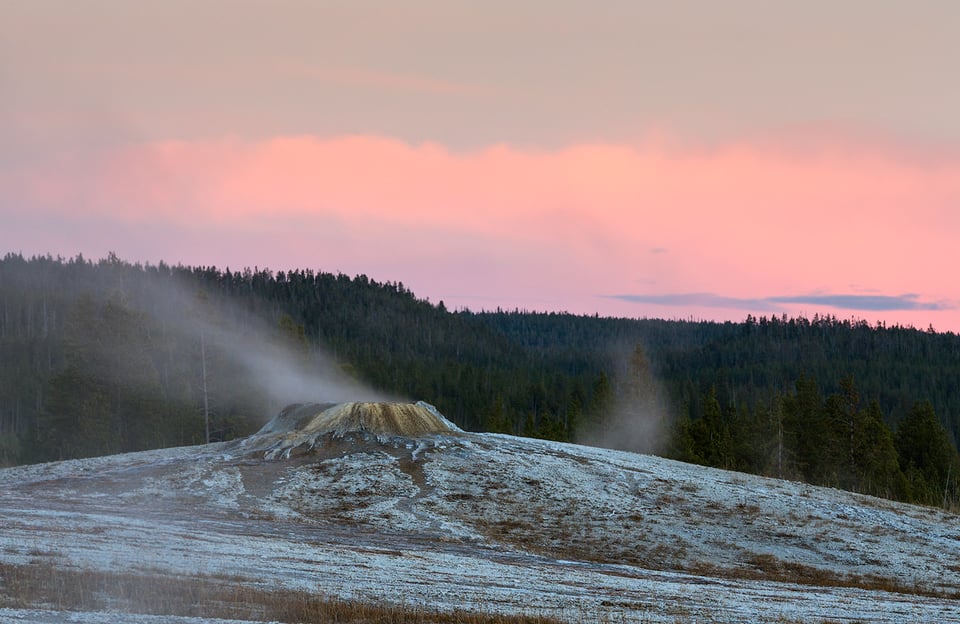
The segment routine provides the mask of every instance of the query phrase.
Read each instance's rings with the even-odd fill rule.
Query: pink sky
[[[731,15],[706,9],[699,23],[660,8],[641,15],[629,5],[611,4],[622,15],[596,16],[587,4],[571,3],[550,16],[552,27],[494,6],[470,17],[428,2],[412,3],[425,14],[370,25],[347,6],[319,16],[314,3],[290,3],[291,16],[248,5],[217,22],[222,2],[199,3],[193,21],[179,22],[158,3],[139,15],[121,2],[97,4],[113,21],[66,9],[54,17],[15,1],[0,44],[0,90],[14,95],[0,109],[0,252],[102,257],[110,250],[131,261],[338,271],[403,282],[421,297],[469,309],[520,308],[622,316],[743,320],[747,314],[831,314],[960,332],[960,288],[951,274],[960,257],[960,130],[954,113],[960,87],[937,70],[960,45],[940,31],[941,16],[878,10],[876,24],[864,26],[852,11],[818,23],[831,9],[812,3],[813,17],[765,10]],[[301,29],[306,15],[350,25],[352,37]],[[660,24],[668,34],[650,26],[650,50],[636,49],[627,18]],[[669,53],[681,76],[650,63],[645,52]],[[862,53],[874,40],[888,42],[875,59]],[[701,36],[674,49],[669,33]],[[793,62],[792,82],[771,70]],[[885,54],[898,61],[878,75]],[[815,34],[818,46],[797,48]]]

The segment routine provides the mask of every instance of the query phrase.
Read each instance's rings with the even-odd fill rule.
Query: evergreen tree
[[[907,495],[905,480],[900,468],[893,432],[885,422],[878,402],[874,400],[860,414],[854,448],[854,466],[856,478],[855,489],[871,495],[895,499],[901,499]]]
[[[566,419],[563,428],[564,441],[574,441],[583,423],[582,394],[577,388],[571,395],[566,412]]]
[[[588,412],[593,422],[597,422],[604,423],[609,417],[609,413],[612,408],[613,396],[612,388],[607,374],[602,370],[593,384],[592,391],[592,397],[589,405]]]
[[[790,454],[794,464],[785,468],[785,473],[789,475],[795,472],[802,478],[811,483],[824,483],[830,475],[826,468],[825,458],[831,451],[830,431],[822,406],[823,401],[816,381],[807,375],[801,375],[797,381],[795,393],[784,396],[783,405],[783,424],[788,447],[792,450]]]
[[[861,436],[861,413],[859,407],[860,399],[852,377],[848,376],[840,381],[841,391],[830,395],[823,406],[824,416],[821,421],[827,429],[822,441],[823,447],[819,457],[819,466],[820,482],[824,484],[847,489],[856,489],[858,468],[856,458],[858,440]]]
[[[701,463],[712,466],[727,468],[731,467],[732,461],[732,446],[729,428],[724,418],[715,387],[711,387],[709,392],[704,401],[704,412],[702,417],[692,422],[689,427],[690,436],[692,440],[693,455]]]
[[[757,409],[757,414],[764,414],[766,417],[761,427],[764,432],[763,439],[765,440],[764,451],[761,461],[759,473],[780,478],[784,478],[786,474],[786,466],[791,463],[790,451],[787,447],[784,420],[783,398],[778,395],[774,397],[768,409],[764,410]]]
[[[110,406],[108,389],[94,379],[84,375],[76,365],[70,364],[53,378],[37,432],[37,449],[38,459],[46,461],[120,453],[120,440],[115,433],[118,427],[114,413]]]
[[[938,421],[930,401],[921,401],[916,403],[908,414],[898,425],[895,442],[900,464],[906,476],[910,499],[921,504],[934,505],[946,504],[956,499],[958,475],[959,458],[956,449],[952,444],[946,431]]]
[[[538,437],[539,432],[534,413],[532,411],[527,413],[523,428],[522,435],[529,438],[534,438]]]
[[[502,395],[497,394],[496,398],[492,407],[485,418],[484,425],[485,430],[491,432],[498,433],[515,434],[514,429],[508,417],[504,408]]]
[[[671,458],[681,461],[704,465],[706,461],[700,452],[692,430],[693,422],[685,411],[673,424],[670,430],[670,437],[666,455]]]

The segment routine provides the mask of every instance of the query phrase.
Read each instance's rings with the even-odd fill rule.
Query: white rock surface
[[[239,576],[256,585],[303,589],[332,596],[511,613],[544,613],[579,623],[605,616],[616,622],[777,622],[781,621],[960,622],[960,519],[956,515],[828,489],[688,465],[655,457],[495,434],[430,435],[413,440],[358,432],[316,435],[311,446],[292,446],[288,458],[265,459],[265,452],[290,432],[276,431],[243,441],[0,470],[0,561],[17,564],[46,560],[60,566],[184,575],[205,574]],[[111,622],[105,614],[0,609],[0,622]],[[950,597],[935,597],[840,586],[840,577],[877,578]],[[782,567],[821,572],[820,586],[800,585],[770,572]],[[148,616],[123,616],[123,622],[155,622]],[[163,618],[170,622],[195,622],[189,618]]]

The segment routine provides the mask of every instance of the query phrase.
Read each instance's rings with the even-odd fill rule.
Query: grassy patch
[[[414,606],[383,603],[375,604],[316,595],[309,592],[255,587],[241,579],[204,576],[178,577],[156,574],[124,573],[63,569],[48,562],[23,565],[0,564],[0,606],[18,608],[46,608],[67,611],[101,611],[107,609],[129,613],[286,622],[355,624],[381,622],[396,624],[555,624],[560,620],[538,615],[501,615],[462,611],[442,612]]]
[[[647,569],[689,573],[707,577],[778,582],[821,587],[842,587],[939,598],[960,599],[960,592],[950,589],[940,589],[911,583],[895,578],[869,574],[846,574],[782,559],[770,554],[753,554],[740,566],[723,566],[692,560],[687,545],[680,540],[675,543],[641,544],[628,545],[611,539],[602,533],[591,534],[589,523],[572,519],[566,522],[543,516],[538,523],[522,518],[514,518],[492,522],[476,522],[477,528],[492,540],[517,547],[529,552],[549,557],[609,564],[625,564]],[[755,506],[745,504],[740,511],[747,521],[758,512]],[[643,518],[626,516],[625,521],[638,522]],[[794,537],[787,532],[777,536],[787,540]]]
[[[731,572],[733,576],[752,579],[761,579],[824,587],[847,587],[903,594],[955,599],[960,598],[960,594],[933,590],[921,586],[907,584],[895,579],[871,574],[865,575],[850,575],[840,574],[820,568],[783,560],[771,554],[753,554],[748,561],[752,569]]]

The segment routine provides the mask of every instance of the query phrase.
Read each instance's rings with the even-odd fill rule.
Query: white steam
[[[269,399],[270,403],[275,409],[291,403],[306,402],[384,401],[394,398],[366,386],[340,369],[330,358],[313,347],[307,353],[292,345],[273,329],[254,319],[214,326],[202,319],[195,320],[197,335],[202,332],[207,341],[234,364],[247,371],[246,382],[255,384],[257,390]]]
[[[628,361],[614,378],[611,398],[603,414],[578,433],[577,439],[579,443],[605,448],[652,454],[661,454],[668,445],[672,427],[671,413],[661,384],[655,377],[641,346],[637,345]]]
[[[308,344],[305,338],[279,326],[276,319],[266,319],[244,310],[228,297],[213,297],[202,291],[192,290],[166,280],[155,283],[139,293],[149,316],[185,343],[196,344],[192,357],[203,364],[216,383],[222,400],[225,386],[247,395],[256,394],[269,406],[269,412],[261,415],[261,422],[265,422],[285,405],[302,402],[390,401],[398,399],[370,387],[352,376],[316,345]],[[226,380],[222,377],[232,372],[241,374]]]

